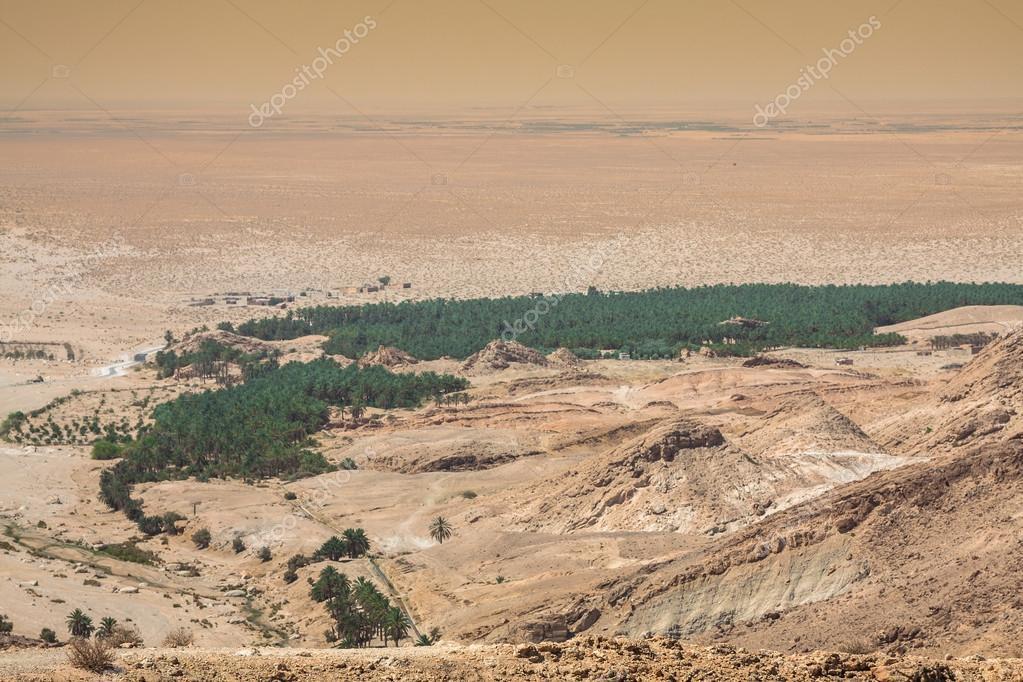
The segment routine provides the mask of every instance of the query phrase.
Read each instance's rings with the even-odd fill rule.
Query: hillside
[[[956,334],[969,334],[988,333],[1003,334],[1023,324],[1023,305],[987,305],[985,306],[963,306],[931,315],[895,324],[878,327],[875,332],[879,334],[895,333],[905,337],[912,342],[925,342],[937,336],[950,336]]]
[[[773,516],[723,540],[700,554],[666,562],[647,577],[637,577],[610,585],[609,607],[623,614],[619,628],[632,634],[676,628],[698,638],[727,640],[748,646],[790,649],[866,646],[900,650],[990,652],[1005,656],[1019,656],[1018,642],[1023,638],[1023,603],[1017,594],[1023,519],[1016,511],[1023,506],[1023,441],[1012,420],[1003,428],[971,435],[957,447],[927,459],[930,449],[924,444],[918,461],[892,471],[879,472]],[[943,413],[932,439],[940,443],[956,437],[963,424],[972,423],[981,407],[1010,410],[1018,403],[1023,332],[1016,332],[988,348],[934,396]]]

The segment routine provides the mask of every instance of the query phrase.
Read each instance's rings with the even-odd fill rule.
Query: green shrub
[[[195,532],[191,538],[193,542],[198,549],[204,549],[208,548],[212,540],[211,532],[206,528],[202,528]]]
[[[40,633],[39,638],[43,641],[50,644],[54,644],[58,642],[57,636],[54,630],[47,628],[43,628]]]
[[[272,558],[272,553],[269,547],[264,546],[259,549],[257,553],[257,557],[263,562],[269,562]]]
[[[132,542],[119,543],[104,545],[100,552],[106,555],[119,560],[129,562],[148,565],[154,565],[158,563],[159,559],[155,553],[138,547]]]
[[[296,500],[297,498],[297,494],[291,491],[289,491],[284,494],[284,499],[290,501]]]
[[[245,544],[241,537],[235,537],[232,542],[232,548],[236,554],[243,552],[246,548]]]
[[[109,440],[104,439],[100,439],[93,442],[92,453],[92,458],[96,460],[108,460],[117,458],[121,456],[122,446]]]
[[[153,536],[163,532],[164,528],[163,518],[159,516],[144,516],[137,520],[137,526],[142,533],[148,536]]]
[[[185,520],[186,517],[176,512],[171,511],[165,513],[162,518],[163,524],[163,530],[169,535],[176,535],[181,532],[177,526],[177,522]]]

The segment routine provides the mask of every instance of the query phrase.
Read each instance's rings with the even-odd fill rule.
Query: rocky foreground
[[[403,682],[533,680],[613,680],[617,681],[672,680],[819,680],[836,679],[941,682],[948,680],[1023,680],[1023,659],[986,660],[980,657],[939,661],[882,654],[852,654],[817,652],[797,656],[765,651],[751,651],[729,646],[696,647],[661,638],[635,640],[580,637],[564,643],[345,650],[244,649],[237,651],[190,649],[168,650],[137,650],[120,652],[116,670],[107,673],[107,678],[132,682],[193,681],[285,682],[354,680]],[[0,655],[0,679],[25,682],[87,680],[95,677],[68,667],[60,649],[11,652]]]

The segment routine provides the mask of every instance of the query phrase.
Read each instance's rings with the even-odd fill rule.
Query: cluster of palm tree
[[[538,349],[568,348],[581,357],[605,348],[629,352],[633,358],[677,357],[679,350],[707,345],[742,355],[777,346],[821,346],[843,348],[890,345],[904,341],[898,335],[874,334],[872,329],[966,305],[1023,304],[1023,286],[1017,284],[930,282],[886,285],[805,286],[789,284],[716,285],[693,288],[665,288],[636,292],[601,292],[597,290],[562,295],[554,302],[535,295],[488,299],[430,300],[350,306],[306,306],[291,314],[246,322],[237,328],[240,334],[271,340],[291,339],[310,334],[328,334],[325,351],[357,358],[381,345],[395,346],[425,361],[447,356],[465,358],[512,329],[520,343]],[[720,323],[738,316],[771,323],[746,329]],[[521,325],[538,306],[548,307],[537,324]]]
[[[325,357],[308,363],[291,363],[230,388],[199,393],[187,393],[155,407],[152,426],[120,451],[121,461],[101,473],[99,498],[112,509],[122,511],[134,522],[144,516],[141,500],[131,497],[134,484],[171,479],[226,477],[257,479],[273,477],[296,478],[321,474],[334,468],[312,446],[311,436],[329,423],[330,406],[348,405],[355,413],[357,406],[380,408],[417,407],[427,397],[466,389],[469,383],[462,378],[431,373],[395,374],[381,367],[342,367]],[[155,521],[146,525],[149,530],[157,529]]]
[[[370,541],[362,528],[348,528],[343,531],[341,536],[332,536],[315,552],[314,559],[328,559],[332,561],[337,561],[344,557],[355,559],[365,555],[370,550]]]
[[[311,587],[310,595],[313,600],[324,604],[334,623],[333,627],[326,633],[327,640],[338,644],[342,648],[366,647],[375,639],[382,640],[385,647],[392,640],[396,646],[407,637],[412,624],[401,608],[394,606],[376,587],[372,582],[362,577],[350,582],[349,578],[332,566],[326,566]]]
[[[118,622],[115,618],[108,616],[101,619],[98,627],[94,625],[92,618],[80,609],[76,608],[66,617],[66,624],[69,634],[73,637],[87,639],[95,635],[97,639],[106,639],[114,635],[117,630]]]

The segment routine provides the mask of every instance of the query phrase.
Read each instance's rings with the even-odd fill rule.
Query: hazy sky
[[[472,107],[572,106],[635,109],[660,105],[696,110],[715,102],[732,102],[741,110],[772,99],[799,79],[802,67],[814,63],[873,17],[878,28],[833,66],[829,79],[807,89],[802,107],[847,99],[859,103],[954,99],[967,109],[980,100],[1022,98],[1023,90],[1023,4],[1017,0],[900,0],[845,2],[815,0],[383,0],[377,2],[237,0],[0,0],[0,103],[7,109],[123,107],[246,107],[267,101],[320,55],[317,48],[333,48],[346,30],[362,32],[345,53],[289,98],[289,114],[310,107],[352,111],[339,97],[362,109],[467,110]]]

